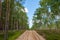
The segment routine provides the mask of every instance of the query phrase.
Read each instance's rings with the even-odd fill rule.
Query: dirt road
[[[28,30],[24,32],[21,36],[16,39],[17,40],[46,40],[44,38],[35,31],[34,30],[32,31],[33,30],[28,31]]]

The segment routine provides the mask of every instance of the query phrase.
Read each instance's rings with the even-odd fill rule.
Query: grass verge
[[[37,30],[37,32],[45,38],[47,39],[45,40],[60,40],[60,30]]]
[[[14,40],[21,35],[24,31],[25,30],[22,30],[18,31],[9,31],[8,34],[8,40]],[[0,40],[4,40],[4,33],[0,33]]]
[[[14,40],[21,35],[24,31],[25,30],[19,30],[21,31],[17,31],[8,33],[8,37],[9,35],[8,40]]]

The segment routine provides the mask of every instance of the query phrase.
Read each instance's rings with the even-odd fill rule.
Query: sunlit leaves
[[[35,13],[35,12],[33,17],[34,20],[33,21],[34,21],[34,23],[33,26],[36,26],[36,28],[41,27],[44,25],[45,27],[49,27],[50,28],[52,25],[55,25],[56,26],[55,24],[59,25],[59,23],[58,23],[59,21],[58,21],[60,18],[59,17],[60,17],[60,0],[40,0],[39,4],[40,4],[40,7],[36,9]],[[36,24],[37,22],[36,21],[40,20],[40,22],[39,21],[37,25],[39,25],[39,26],[36,26]],[[37,16],[35,17],[35,15]],[[57,23],[56,23],[57,22]],[[40,25],[39,24],[40,24]]]

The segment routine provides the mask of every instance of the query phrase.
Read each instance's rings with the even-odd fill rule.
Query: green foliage
[[[21,2],[25,1],[23,0],[10,0],[10,8],[9,21],[9,25],[8,23],[9,27],[7,28],[12,29],[16,29],[16,26],[21,28],[19,28],[20,30],[22,28],[23,30],[23,28],[26,29],[28,28],[28,19],[27,15],[25,11],[25,7],[23,6],[22,6]],[[5,26],[5,21],[6,19],[5,20],[6,14],[6,4],[5,0],[2,2],[2,13],[1,17],[2,21],[2,25],[4,25],[4,26],[1,27],[4,27]],[[2,28],[2,29],[3,29],[4,28]]]
[[[0,36],[2,36],[2,37],[0,37],[1,40],[3,40],[5,38],[5,40],[6,40],[8,37],[7,37],[7,34],[9,36],[9,40],[11,39],[11,40],[13,40],[20,35],[20,32],[12,32],[14,30],[28,29],[29,26],[28,26],[28,18],[26,12],[25,12],[25,7],[24,6],[22,6],[22,3],[24,0],[3,0],[1,7],[2,6],[2,10],[1,9],[2,13],[1,13],[1,21],[0,21],[2,26],[0,26],[0,30],[3,30],[4,31],[4,35],[2,34],[2,35],[0,35]],[[12,30],[12,31],[11,31],[12,33],[8,33],[9,31],[8,30]],[[14,35],[13,33],[15,33]],[[7,1],[8,1],[8,2]],[[9,34],[9,35],[8,34]],[[13,37],[12,36],[13,36]],[[12,38],[11,37],[12,37]]]
[[[36,9],[36,10],[33,17],[33,27],[31,28],[35,29],[33,28],[38,29],[39,27],[39,29],[43,27],[44,26],[46,28],[50,28],[50,29],[52,28],[56,29],[54,28],[58,29],[56,28],[60,27],[59,25],[60,23],[58,23],[60,19],[59,16],[60,18],[60,11],[59,13],[60,9],[60,4],[59,6],[60,2],[59,0],[40,0],[39,5],[40,3],[40,7]],[[55,25],[55,27],[53,26],[51,25]],[[57,22],[57,23],[56,24],[56,22]]]

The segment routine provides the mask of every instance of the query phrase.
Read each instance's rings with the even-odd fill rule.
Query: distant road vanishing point
[[[45,38],[44,38],[35,31],[33,30],[28,30],[26,31],[20,36],[15,40],[45,40]]]

